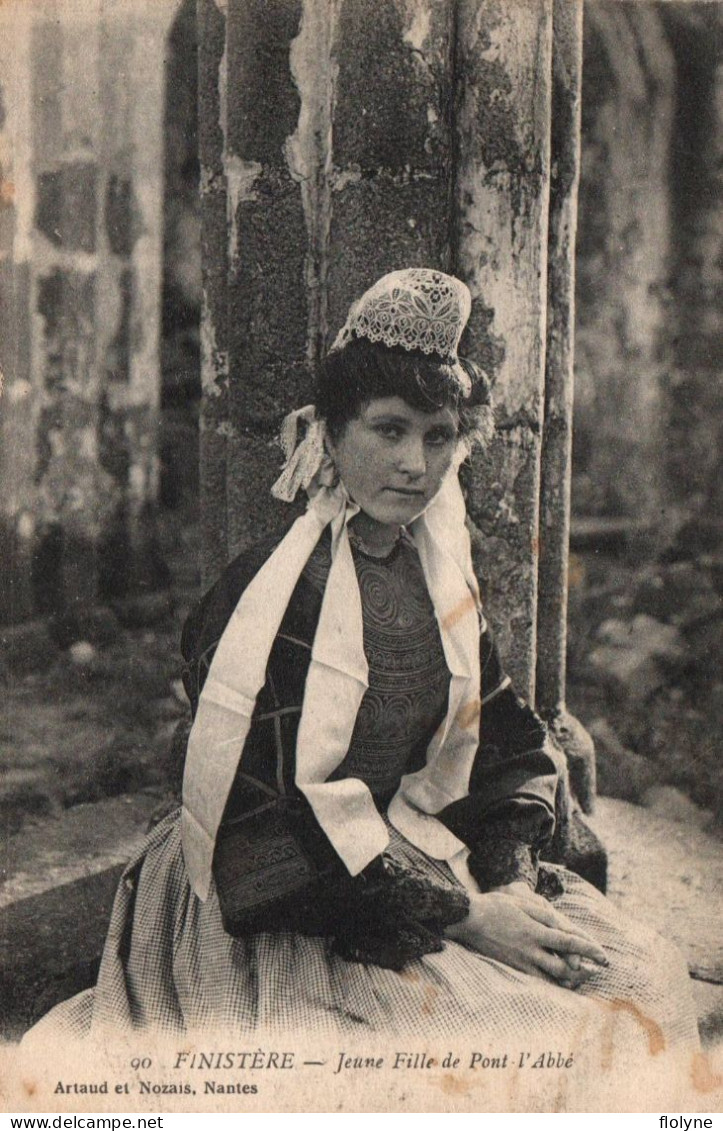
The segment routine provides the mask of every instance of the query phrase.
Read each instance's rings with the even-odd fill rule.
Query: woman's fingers
[[[536,956],[536,963],[541,971],[552,978],[557,982],[570,987],[580,985],[590,977],[592,971],[581,966],[573,970],[564,958],[541,949]]]
[[[604,950],[590,937],[576,927],[569,918],[552,907],[540,896],[531,891],[527,894],[511,894],[506,898],[511,898],[537,926],[546,929],[539,933],[539,946],[546,951],[556,952],[563,958],[567,955],[577,956],[577,966],[568,967],[568,971],[577,969],[583,957],[601,966],[607,966],[609,962]]]
[[[554,912],[550,914],[534,905],[536,914],[532,913],[533,904],[501,893],[491,893],[472,898],[467,919],[446,929],[448,936],[483,954],[529,974],[573,988],[582,984],[595,970],[583,963],[586,959],[601,965],[608,965],[604,951],[592,940],[565,926],[546,926],[543,918],[554,924],[558,922]]]
[[[570,933],[558,930],[548,930],[540,943],[546,949],[562,955],[579,956],[580,959],[587,958],[601,966],[609,966],[609,961],[605,952],[599,945],[583,935]]]
[[[602,965],[608,965],[608,961],[604,951],[592,938],[583,932],[564,915],[546,905],[541,907],[537,902],[525,901],[524,910],[537,922],[553,931],[557,938],[564,940],[563,945],[549,946],[549,949],[561,951],[565,953],[576,952]],[[543,945],[548,949],[548,942]]]

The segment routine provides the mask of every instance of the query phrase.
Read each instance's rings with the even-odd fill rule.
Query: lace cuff
[[[469,870],[483,892],[488,891],[493,888],[518,881],[524,881],[533,891],[536,886],[538,869],[536,853],[531,846],[512,836],[501,835],[493,829],[481,835],[470,854],[468,862]]]
[[[341,899],[334,916],[332,951],[348,961],[370,964],[398,971],[402,970],[409,962],[443,949],[445,928],[465,917],[469,909],[469,898],[466,892],[455,886],[444,887],[437,885],[411,865],[403,865],[385,856],[380,869],[376,862],[351,884],[345,898]]]

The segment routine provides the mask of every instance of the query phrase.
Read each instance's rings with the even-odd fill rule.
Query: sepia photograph
[[[722,528],[723,5],[717,0],[0,0],[0,1032],[0,1094],[5,1112],[162,1114],[187,1112],[712,1113],[723,1099]]]

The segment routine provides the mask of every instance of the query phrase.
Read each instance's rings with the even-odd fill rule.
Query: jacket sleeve
[[[515,693],[502,667],[491,630],[483,623],[480,640],[481,692],[480,741],[471,776],[468,796],[444,809],[439,818],[470,848],[469,869],[482,891],[522,879],[534,890],[537,880],[539,854],[553,833],[559,756],[543,722]]]

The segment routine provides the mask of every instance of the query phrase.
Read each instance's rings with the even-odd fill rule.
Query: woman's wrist
[[[487,894],[468,893],[469,903],[467,914],[457,921],[446,926],[444,931],[445,937],[455,941],[464,942],[467,938],[473,922],[478,923],[481,915],[484,911],[489,899]]]

